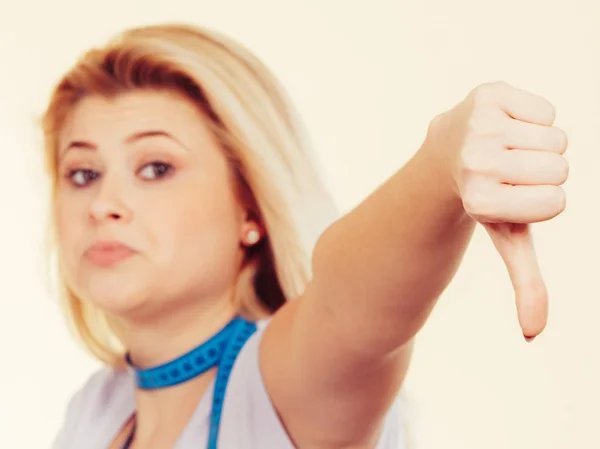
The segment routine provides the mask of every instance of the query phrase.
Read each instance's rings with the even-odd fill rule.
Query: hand
[[[542,98],[502,83],[492,83],[478,86],[457,106],[436,119],[432,124],[433,132],[446,139],[444,163],[452,169],[451,178],[467,214],[485,227],[506,266],[515,292],[518,317],[525,339],[530,340],[542,332],[547,322],[548,308],[548,297],[535,254],[529,224],[552,219],[565,209],[565,194],[561,186],[568,178],[568,164],[563,155],[567,147],[567,137],[563,131],[553,126],[555,115],[554,107]]]

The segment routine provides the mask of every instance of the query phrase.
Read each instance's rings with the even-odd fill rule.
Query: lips
[[[104,241],[96,243],[87,249],[84,254],[84,258],[93,264],[102,267],[109,267],[117,264],[134,255],[135,251],[128,246],[116,241]]]

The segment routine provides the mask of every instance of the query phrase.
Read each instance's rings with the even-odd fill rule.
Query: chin
[[[148,302],[153,289],[147,280],[134,277],[131,274],[120,276],[114,273],[110,274],[105,273],[90,275],[81,285],[82,298],[92,303],[97,307],[106,312],[113,315],[127,315],[137,309],[141,308]]]

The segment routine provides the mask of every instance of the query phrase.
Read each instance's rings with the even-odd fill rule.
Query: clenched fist
[[[563,155],[567,147],[567,137],[563,131],[553,126],[556,112],[549,101],[504,83],[491,83],[479,86],[470,93],[465,100],[433,121],[430,132],[447,140],[444,157],[446,166],[452,170],[454,185],[467,213],[486,228],[507,269],[515,291],[519,321],[525,337],[531,339],[538,335],[546,325],[548,310],[547,292],[538,266],[528,224],[553,218],[564,210],[566,199],[561,185],[567,180],[569,167]]]

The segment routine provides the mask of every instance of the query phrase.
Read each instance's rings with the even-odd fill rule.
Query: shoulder
[[[70,413],[75,417],[80,416],[84,411],[86,414],[97,415],[106,412],[107,408],[112,408],[122,403],[127,403],[128,391],[131,391],[131,399],[133,399],[133,392],[130,374],[125,370],[118,370],[111,368],[104,368],[91,375],[76,394],[71,398],[67,411],[67,418]]]
[[[79,441],[80,435],[87,436],[93,433],[106,431],[112,425],[111,418],[130,413],[134,398],[134,392],[129,373],[124,370],[117,370],[109,367],[98,370],[90,376],[68,402],[63,425],[54,443],[54,449],[71,447],[74,441]]]
[[[234,364],[226,391],[221,423],[222,429],[220,440],[224,447],[236,447],[246,449],[293,449],[293,446],[284,428],[281,424],[264,383],[260,367],[259,354],[261,340],[269,321],[260,321],[256,332],[249,338],[240,352]]]
[[[287,433],[284,426],[272,401],[261,371],[260,354],[260,346],[263,334],[269,322],[259,322],[258,330],[247,342],[236,360],[227,389],[222,424],[224,429],[231,428],[236,432],[222,432],[224,447],[293,449],[295,447]],[[404,413],[403,400],[400,396],[388,412],[379,442],[375,449],[404,449],[405,445]]]

